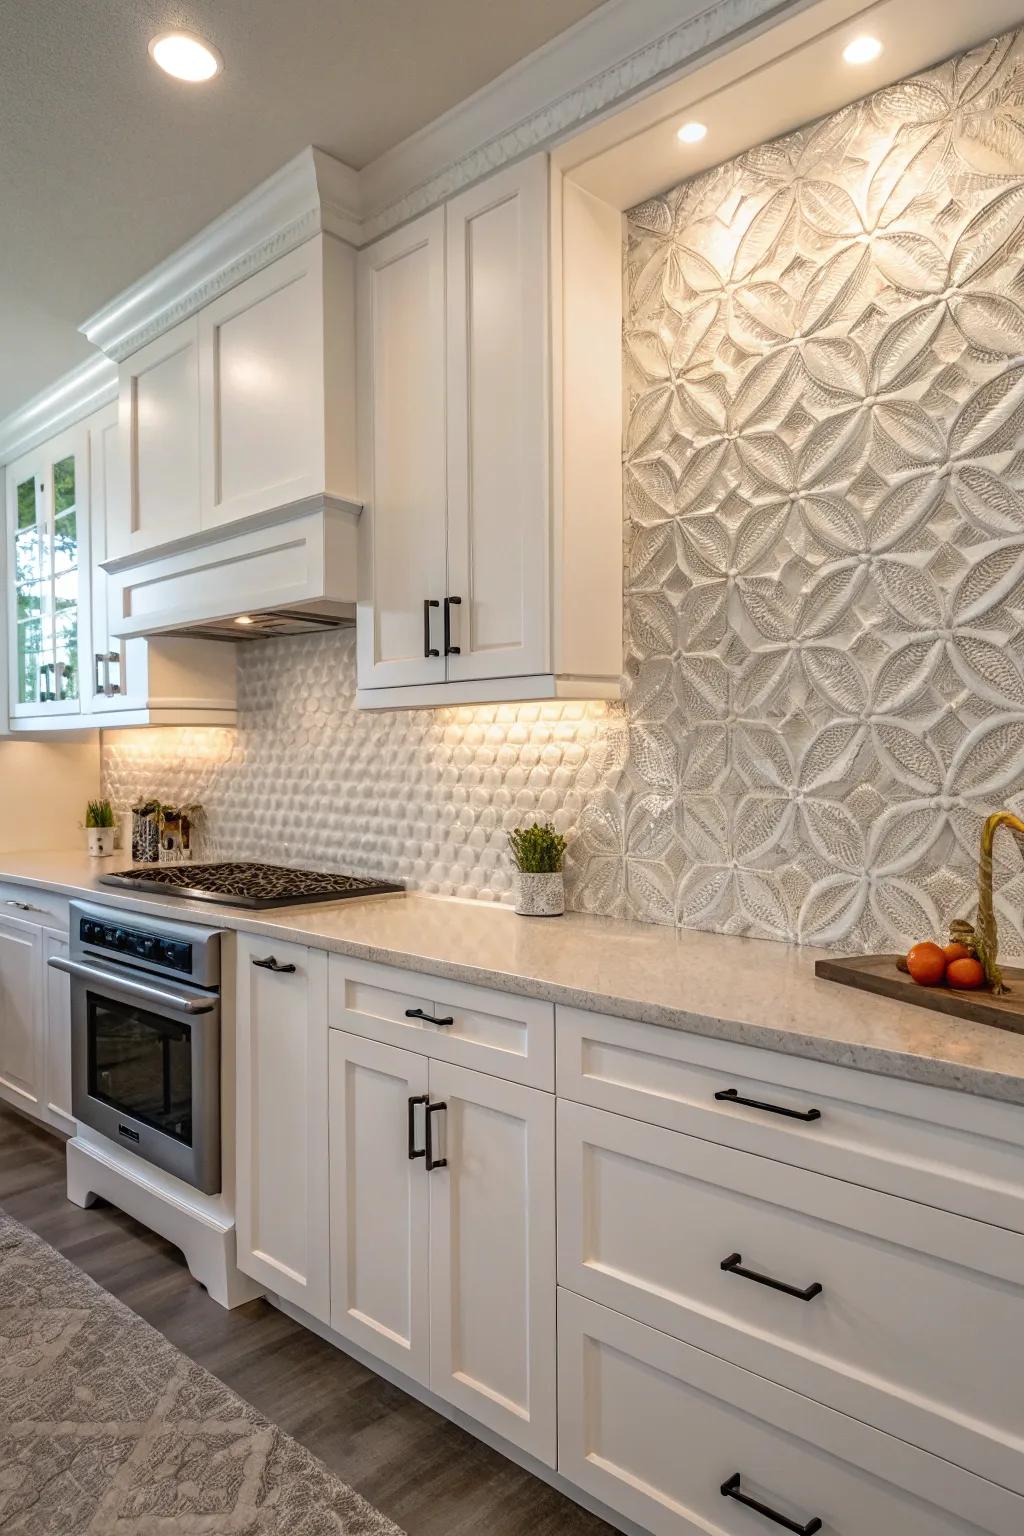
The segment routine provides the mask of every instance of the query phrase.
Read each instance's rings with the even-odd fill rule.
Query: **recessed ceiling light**
[[[203,82],[217,75],[223,69],[223,62],[219,53],[210,45],[195,35],[184,32],[172,32],[159,35],[150,41],[148,51],[155,63],[167,73],[177,79],[193,83]]]
[[[855,65],[865,64],[873,61],[878,58],[883,50],[883,44],[876,38],[869,35],[862,35],[851,41],[843,50],[843,58],[848,64]]]
[[[708,131],[705,124],[695,121],[691,121],[681,126],[677,132],[677,137],[681,143],[694,144],[703,140]]]
[[[251,626],[254,622],[253,618],[248,615],[242,615],[235,618],[234,622],[238,625],[243,626]]]

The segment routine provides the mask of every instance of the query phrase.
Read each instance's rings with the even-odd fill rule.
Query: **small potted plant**
[[[92,857],[105,857],[113,854],[115,847],[115,815],[109,799],[88,801],[85,821],[88,851]]]
[[[516,867],[515,888],[515,911],[521,915],[542,916],[557,916],[564,912],[563,858],[567,841],[549,824],[535,824],[526,828],[513,830],[508,835],[509,847]]]

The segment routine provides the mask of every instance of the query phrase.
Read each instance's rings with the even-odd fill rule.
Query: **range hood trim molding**
[[[352,622],[357,601],[359,505],[318,496],[280,511],[261,513],[158,548],[108,562],[110,634],[119,639],[153,638],[208,631],[210,626],[247,614],[305,614],[308,620],[322,617],[333,625]]]
[[[335,517],[357,523],[363,509],[362,504],[327,494],[306,498],[244,517],[212,528],[203,529],[148,549],[115,557],[99,562],[102,569],[111,576],[161,561],[169,557],[195,550],[208,550],[238,534],[280,526],[313,513],[323,512],[327,518]]]

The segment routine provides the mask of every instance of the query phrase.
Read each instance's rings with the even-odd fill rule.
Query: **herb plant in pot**
[[[528,828],[512,830],[508,835],[509,846],[516,869],[515,882],[515,911],[521,915],[540,916],[556,916],[564,913],[564,892],[563,859],[566,847],[566,839],[556,832],[552,825],[535,823]]]
[[[115,847],[115,815],[109,799],[88,801],[85,822],[89,855],[95,857],[105,857],[113,854]]]

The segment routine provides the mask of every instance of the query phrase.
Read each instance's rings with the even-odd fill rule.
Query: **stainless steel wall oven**
[[[218,1193],[221,1187],[220,1103],[220,931],[162,920],[79,902],[71,902],[69,957],[52,956],[49,963],[71,975],[72,1111],[77,1120],[203,1192]]]

